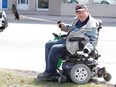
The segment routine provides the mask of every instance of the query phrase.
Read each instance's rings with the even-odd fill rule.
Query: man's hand
[[[61,29],[65,26],[63,22],[62,21],[58,21],[57,23],[59,28],[61,28]]]
[[[61,21],[58,21],[57,23],[59,28],[61,28]]]

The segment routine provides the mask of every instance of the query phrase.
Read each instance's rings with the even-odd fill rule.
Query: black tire
[[[71,68],[70,75],[71,80],[75,83],[77,83],[81,84],[86,83],[90,80],[91,76],[91,72],[88,66],[84,64],[77,64],[75,65]]]
[[[61,83],[66,83],[67,79],[66,76],[62,75],[58,78],[58,83],[63,84]]]
[[[105,73],[104,72],[103,77],[105,81],[110,81],[111,79],[112,78],[110,73]]]
[[[3,15],[4,19],[4,23],[3,27],[5,30],[8,26],[8,22],[6,17],[4,16]]]
[[[79,3],[78,0],[76,0],[74,1],[78,4]]]
[[[101,4],[110,4],[106,1],[102,1]]]
[[[102,68],[98,70],[97,75],[98,77],[102,77],[104,73],[105,72],[103,68]]]

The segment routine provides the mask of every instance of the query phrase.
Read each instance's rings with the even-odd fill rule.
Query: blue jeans
[[[48,74],[53,75],[57,73],[56,71],[58,62],[59,56],[62,56],[66,46],[66,41],[61,39],[62,40],[56,40],[50,41],[45,44],[45,59],[46,65],[45,72],[50,73]]]

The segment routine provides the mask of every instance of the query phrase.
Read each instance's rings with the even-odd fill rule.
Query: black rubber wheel
[[[110,81],[111,79],[112,78],[110,73],[105,73],[104,72],[103,77],[105,81]]]
[[[99,77],[102,77],[104,73],[104,70],[103,69],[99,69],[97,73],[98,78]]]
[[[75,65],[71,68],[70,75],[71,80],[75,83],[80,83],[78,84],[86,83],[90,80],[91,76],[91,72],[88,66],[84,64],[77,64]]]
[[[58,78],[58,83],[66,83],[67,79],[66,76],[62,75]]]
[[[76,0],[74,1],[78,4],[79,3],[78,0]]]
[[[102,1],[101,4],[110,4],[106,1]]]

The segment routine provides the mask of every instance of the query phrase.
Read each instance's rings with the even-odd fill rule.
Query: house
[[[15,4],[18,10],[25,11],[25,10],[30,11],[34,11],[38,12],[40,8],[41,9],[48,9],[48,15],[67,15],[69,16],[74,15],[75,11],[74,13],[74,9],[78,2],[79,3],[83,3],[87,5],[91,14],[92,14],[92,16],[110,17],[116,17],[116,9],[115,11],[116,5],[116,0],[0,0],[0,9],[9,10],[12,8],[12,4]]]
[[[0,0],[0,9],[8,10],[12,8],[12,4],[15,4],[18,10],[35,10],[35,11],[42,8],[48,8],[48,0]]]

